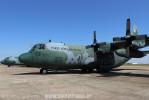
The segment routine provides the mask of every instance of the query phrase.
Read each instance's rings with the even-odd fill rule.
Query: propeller
[[[126,54],[123,56],[128,58],[133,57],[139,57],[137,58],[144,56],[144,53],[138,50],[138,49],[146,46],[149,45],[149,37],[146,36],[148,35],[140,35],[136,34],[137,30],[135,26],[135,31],[133,28],[133,33],[131,36],[131,31],[130,29],[131,25],[130,18],[128,18],[126,22],[126,31],[125,36],[121,37],[115,37],[113,38],[113,42],[111,43],[102,42],[98,43],[96,39],[96,31],[94,31],[93,44],[86,46],[87,50],[89,48],[93,48],[94,50],[94,62],[97,62],[99,53],[101,53],[101,54],[114,52],[115,50],[122,49],[122,48],[126,50]],[[105,49],[102,48],[110,48],[106,51]]]
[[[129,37],[127,38],[131,37],[130,28],[130,19],[127,19],[126,26],[126,37]],[[126,49],[126,57],[129,57],[130,53],[130,47],[129,45]],[[128,40],[128,42],[131,46],[131,41]]]
[[[99,50],[97,49],[104,45],[106,45],[106,42],[97,43],[96,36],[96,31],[93,32],[94,35],[93,44],[86,46],[87,50],[89,48],[93,48],[94,50],[94,62],[97,62],[97,57]]]
[[[97,43],[96,36],[96,31],[94,31],[94,40],[93,44],[96,44]]]
[[[128,18],[126,24],[126,36],[130,37],[129,36],[131,35],[130,30],[130,18]]]
[[[128,18],[126,24],[126,36],[122,37],[114,37],[113,40],[115,42],[122,42],[123,41],[125,45],[124,47],[126,50],[126,55],[124,56],[129,57],[130,57],[130,50],[132,49],[135,50],[133,49],[137,50],[139,48],[144,47],[147,43],[148,39],[149,40],[147,36],[148,35],[136,35],[138,34],[134,35],[131,35],[130,26],[131,28],[130,22],[130,18]],[[137,41],[136,43],[137,40],[144,40],[145,42],[145,44],[143,45],[139,45],[141,44],[137,45]]]
[[[147,35],[131,35],[130,26],[130,20],[128,17],[126,24],[126,36],[122,37],[115,37],[114,36],[113,41],[117,42],[115,41],[125,41],[129,42],[129,44],[134,40],[139,40],[148,39]]]
[[[131,25],[130,26],[131,22],[130,24],[130,18],[128,18],[126,22],[126,36],[122,37],[115,37],[114,36],[113,41],[117,42],[115,41],[126,41],[124,43],[126,47],[123,48],[126,48],[126,55],[124,56],[129,57],[130,55],[130,50],[132,46],[132,41],[136,39],[140,39],[138,38],[140,37],[136,38],[136,37],[131,35],[131,33],[130,29]]]

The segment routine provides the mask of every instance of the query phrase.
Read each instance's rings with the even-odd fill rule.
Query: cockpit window
[[[40,44],[40,48],[38,49],[45,49],[45,45],[44,44]]]
[[[34,51],[36,49],[45,49],[45,44],[38,44],[34,46],[33,47],[30,51]]]
[[[35,49],[40,49],[40,45],[36,45]]]

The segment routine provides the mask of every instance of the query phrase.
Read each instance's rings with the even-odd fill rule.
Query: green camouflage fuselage
[[[94,64],[94,49],[92,48],[86,49],[86,47],[81,45],[76,45],[61,43],[46,42],[46,43],[37,44],[27,53],[23,54],[19,57],[20,61],[27,65],[37,67],[43,68],[45,67],[51,69],[72,69],[89,68],[95,68],[99,66],[104,67],[106,67],[107,66],[112,68],[115,67],[119,66],[123,64],[130,59],[123,57],[119,56],[119,54],[121,54],[125,53],[125,49],[120,49],[115,52],[110,53],[109,51],[110,45],[108,44],[100,49],[106,53],[102,54],[99,54],[98,59],[98,65]]]

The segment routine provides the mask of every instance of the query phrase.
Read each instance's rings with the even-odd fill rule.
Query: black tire
[[[91,72],[89,73],[93,72],[93,69],[88,69],[88,72]]]
[[[40,74],[44,73],[43,72],[43,69],[40,69]]]
[[[96,69],[98,73],[107,73],[111,71],[113,69],[110,67],[106,67],[104,68],[100,67]]]
[[[81,69],[81,72],[87,72],[87,69]]]
[[[41,74],[47,74],[48,72],[48,70],[43,68],[41,68],[40,71]]]

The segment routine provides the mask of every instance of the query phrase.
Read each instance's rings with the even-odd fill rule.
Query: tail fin
[[[135,24],[133,27],[132,34],[133,36],[137,36],[138,34],[137,26]]]
[[[132,44],[137,46],[138,47],[142,48],[143,47],[145,46],[145,39],[139,39],[141,40],[136,40],[132,41]],[[132,32],[132,36],[137,36],[138,34],[137,26],[135,25],[134,24]],[[143,52],[146,53],[148,52]]]

